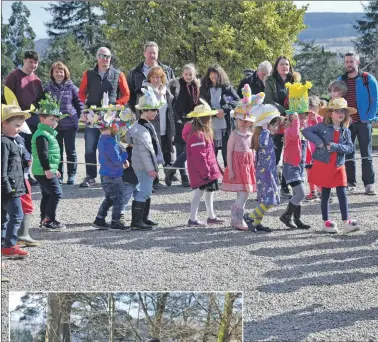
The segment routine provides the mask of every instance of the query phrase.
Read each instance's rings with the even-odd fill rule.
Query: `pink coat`
[[[294,166],[298,166],[301,160],[301,148],[300,127],[300,123],[299,119],[297,119],[292,121],[290,125],[285,129],[284,140],[284,159],[283,157],[284,162]]]
[[[190,184],[191,188],[197,188],[217,179],[221,177],[222,173],[216,158],[214,150],[214,145],[212,139],[211,141],[207,140],[202,132],[196,132],[190,135],[192,127],[191,123],[186,123],[183,129],[182,136],[186,142],[187,162]]]

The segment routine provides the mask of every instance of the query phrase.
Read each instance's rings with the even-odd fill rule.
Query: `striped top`
[[[348,76],[347,81],[347,86],[348,90],[345,99],[347,102],[349,107],[356,108],[354,109],[358,110],[357,104],[356,93],[356,77],[354,78],[349,78]],[[360,121],[360,117],[358,111],[355,114],[351,115],[351,119],[354,124],[354,122],[358,122]]]

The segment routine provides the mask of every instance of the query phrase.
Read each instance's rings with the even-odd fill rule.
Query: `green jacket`
[[[265,83],[265,96],[264,103],[267,104],[271,104],[275,106],[279,110],[280,114],[285,116],[286,115],[285,111],[285,107],[280,104],[277,92],[277,82],[273,75],[270,75],[266,78]]]
[[[35,175],[45,175],[45,174],[39,159],[37,149],[36,140],[39,136],[43,136],[47,138],[48,142],[48,154],[50,169],[54,174],[58,169],[60,161],[60,148],[58,142],[56,138],[57,132],[51,127],[39,122],[37,131],[33,134],[32,139],[32,154],[33,158],[32,169],[32,173]]]

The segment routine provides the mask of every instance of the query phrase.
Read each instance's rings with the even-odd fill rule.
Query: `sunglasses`
[[[111,58],[111,55],[102,54],[98,54],[98,57],[102,59],[107,59],[107,60]]]
[[[345,111],[341,109],[335,109],[331,111],[334,112],[338,114],[345,114]]]

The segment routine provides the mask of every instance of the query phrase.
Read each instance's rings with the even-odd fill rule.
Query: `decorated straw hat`
[[[256,95],[252,95],[250,86],[247,84],[245,84],[242,91],[243,98],[238,103],[234,110],[231,111],[231,115],[236,119],[238,119],[253,122],[257,119],[250,114],[250,109],[251,110],[253,106],[263,103],[265,96],[266,95],[262,92]]]
[[[70,115],[66,114],[62,114],[60,111],[60,102],[57,101],[56,97],[55,97],[50,93],[46,93],[45,95],[45,99],[42,100],[38,103],[39,107],[35,112],[36,114],[43,115],[52,115],[60,118],[61,119],[65,118],[66,117]]]
[[[158,100],[152,88],[151,87],[147,87],[147,89],[141,87],[141,91],[145,94],[139,98],[138,103],[135,107],[136,109],[141,110],[156,110],[164,106],[166,102],[159,100],[161,101]]]
[[[280,116],[280,113],[274,105],[268,104],[258,104],[251,109],[250,114],[257,118],[256,119],[254,123],[254,126],[263,126],[265,123],[268,124],[276,117],[278,117],[283,121],[284,121],[284,117]]]
[[[190,118],[196,118],[210,116],[216,115],[218,112],[218,110],[212,110],[208,103],[204,100],[200,98],[199,100],[202,104],[196,106],[193,111],[186,115],[188,116],[185,117]]]
[[[319,109],[319,115],[324,116],[329,110],[346,109],[349,114],[350,115],[354,114],[358,111],[354,108],[350,107],[347,106],[347,101],[343,98],[334,98],[330,100],[327,107],[323,107]]]
[[[17,105],[2,105],[1,122],[3,122],[13,117],[18,116],[24,116],[25,119],[27,119],[31,117],[30,111],[22,111],[20,107]]]
[[[299,83],[301,82],[287,83],[286,82],[285,87],[288,88],[289,109],[285,111],[288,114],[298,113],[298,114],[302,113],[306,113],[309,111],[309,107],[308,90],[312,88],[312,83],[308,81],[304,84]]]

